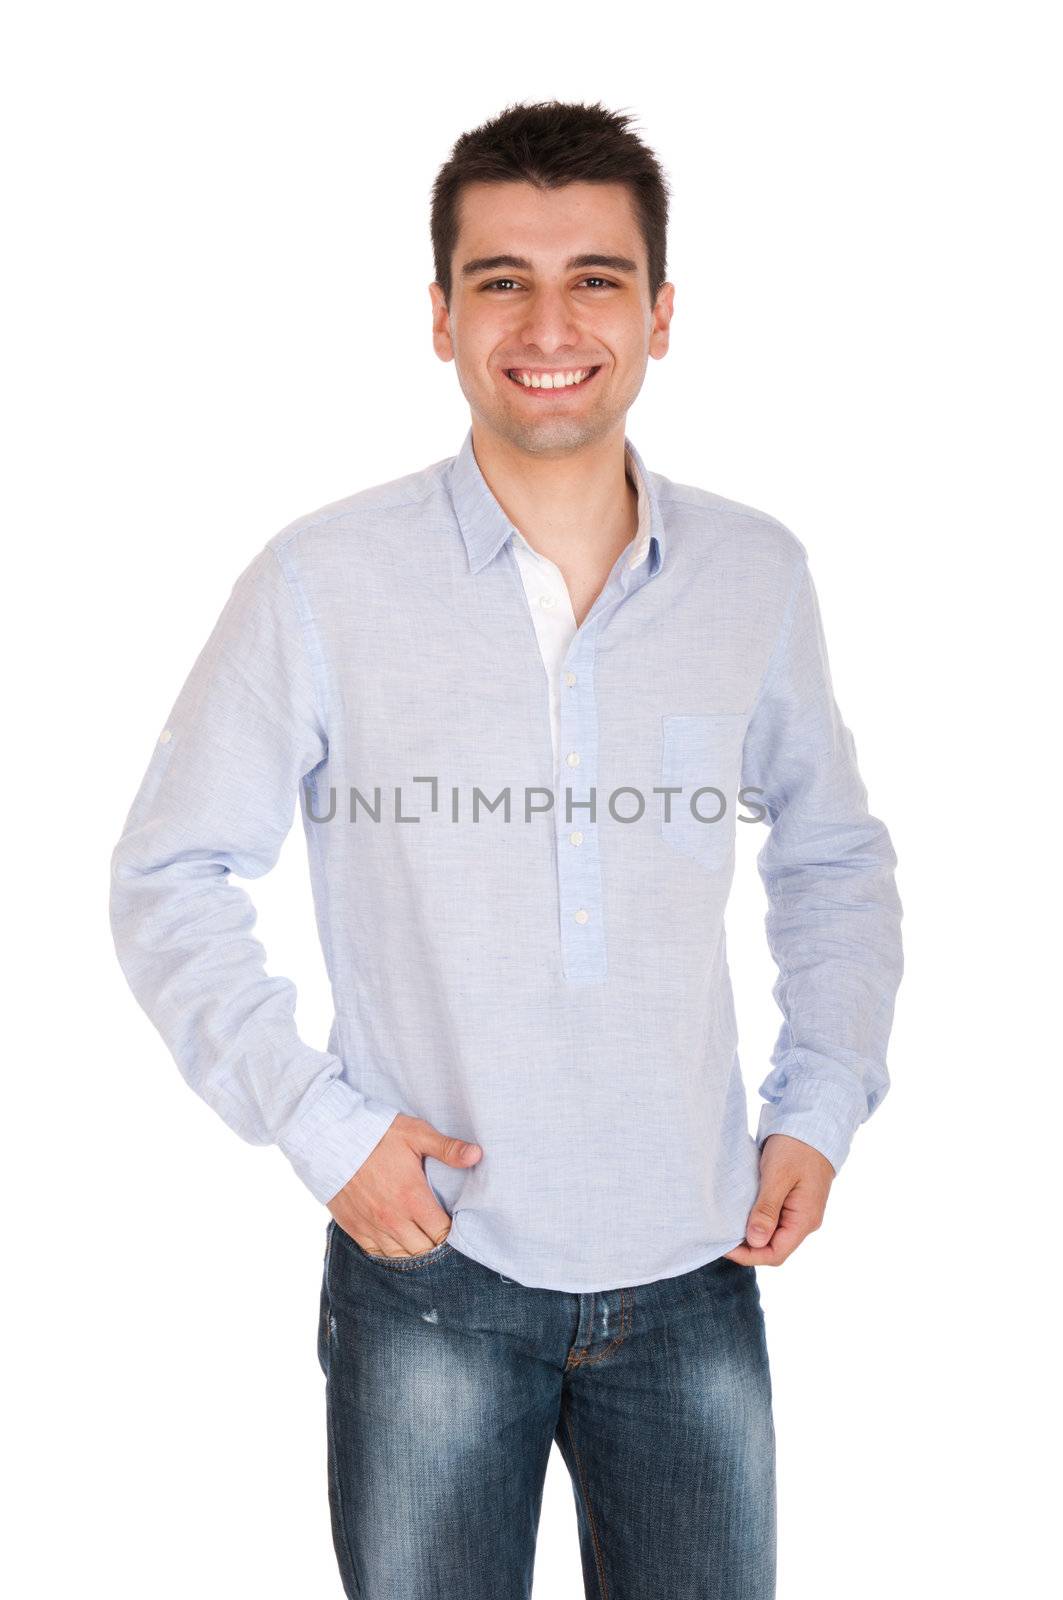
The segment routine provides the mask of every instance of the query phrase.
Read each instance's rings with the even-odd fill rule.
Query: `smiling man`
[[[111,919],[121,966],[192,1087],[246,1140],[276,1144],[328,1212],[316,1351],[326,1378],[329,1500],[344,1591],[363,1600],[512,1600],[529,1596],[545,1471],[555,1441],[572,1476],[586,1593],[601,1600],[764,1600],[775,1593],[775,1430],[757,1266],[779,1266],[816,1227],[855,1131],[887,1093],[886,1050],[902,966],[895,856],[885,826],[869,813],[852,739],[837,710],[805,547],[772,516],[649,469],[624,429],[650,360],[667,354],[675,288],[665,277],[667,186],[656,159],[620,116],[598,105],[517,105],[458,140],[432,192],[432,341],[468,400],[471,425],[456,455],[304,515],[270,538],[242,573],[168,717],[112,858]],[[298,796],[336,1016],[325,1052],[296,1034],[293,985],[265,972],[250,898],[229,880],[268,872],[291,826]],[[723,934],[738,820],[767,826],[758,858],[783,1021],[751,1136]]]

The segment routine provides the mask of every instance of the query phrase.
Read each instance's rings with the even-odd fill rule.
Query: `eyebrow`
[[[638,267],[634,260],[622,256],[590,253],[571,257],[565,264],[564,271],[593,267],[601,267],[615,272],[633,274],[637,273]],[[532,262],[526,258],[508,254],[475,258],[463,264],[460,275],[464,279],[485,271],[491,271],[506,267],[523,271],[533,271]]]

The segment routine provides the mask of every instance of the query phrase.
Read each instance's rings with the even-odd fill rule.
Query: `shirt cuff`
[[[756,1139],[758,1151],[771,1134],[780,1133],[799,1139],[815,1148],[829,1160],[837,1174],[846,1158],[855,1132],[868,1113],[863,1094],[855,1084],[852,1090],[831,1079],[818,1079],[796,1071],[788,1078],[784,1098],[778,1102],[766,1102],[761,1108]]]
[[[292,1130],[276,1141],[302,1182],[322,1204],[327,1203],[348,1183],[387,1131],[400,1109],[378,1099],[362,1095],[343,1080],[334,1079]]]

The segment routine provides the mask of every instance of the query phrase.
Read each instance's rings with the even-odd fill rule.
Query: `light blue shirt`
[[[483,1146],[482,1160],[465,1170],[425,1158],[426,1179],[451,1219],[450,1245],[520,1283],[582,1294],[689,1272],[741,1243],[758,1184],[758,1146],[774,1131],[801,1138],[840,1168],[855,1131],[888,1092],[886,1052],[902,961],[895,855],[885,825],[869,813],[852,740],[835,703],[806,548],[772,516],[647,470],[630,439],[624,441],[649,504],[650,556],[634,566],[623,551],[563,657],[556,793],[549,682],[514,552],[514,528],[482,477],[468,430],[459,454],[309,513],[273,535],[240,575],[161,731],[111,861],[111,926],[124,975],[191,1086],[246,1141],[278,1145],[310,1192],[324,1204],[348,1182],[400,1110]],[[783,1016],[755,1136],[750,1135],[723,929],[738,825],[768,828],[757,862],[768,895],[767,936],[780,975],[773,992]],[[298,803],[336,1016],[325,1051],[304,1043],[295,1029],[293,983],[266,970],[251,898],[230,876],[253,880],[274,866]]]
[[[565,689],[564,662],[578,626],[566,580],[559,566],[532,546],[519,530],[515,530],[511,546],[522,581],[549,686],[551,734],[554,752],[554,785],[556,794],[560,776],[560,708]],[[637,492],[637,528],[623,554],[633,568],[649,558],[651,533],[648,495],[641,475],[628,448],[625,452],[625,471]]]

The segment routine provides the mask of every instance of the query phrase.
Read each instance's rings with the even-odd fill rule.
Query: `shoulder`
[[[655,472],[652,476],[666,525],[679,527],[692,541],[701,543],[706,552],[719,553],[722,546],[733,547],[735,554],[745,553],[753,560],[777,562],[789,567],[807,561],[807,549],[789,526],[779,518],[761,509],[701,487],[676,481]]]
[[[369,533],[378,536],[391,525],[406,531],[421,515],[432,516],[444,487],[444,470],[451,458],[446,458],[419,470],[382,483],[366,487],[304,513],[289,521],[268,540],[266,547],[283,560],[296,552],[307,554],[326,550],[337,542],[346,545]]]

